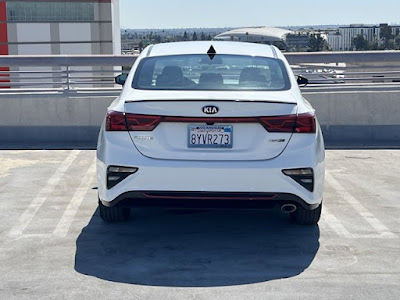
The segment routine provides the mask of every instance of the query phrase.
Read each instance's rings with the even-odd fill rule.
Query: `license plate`
[[[188,148],[232,148],[232,133],[233,129],[231,125],[188,125]]]

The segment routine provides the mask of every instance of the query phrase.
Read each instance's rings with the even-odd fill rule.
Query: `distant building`
[[[377,41],[380,43],[380,31],[382,26],[386,26],[389,24],[371,25],[356,24],[352,24],[348,26],[339,27],[337,32],[331,32],[327,37],[330,48],[334,51],[346,51],[353,50],[353,39],[358,35],[363,35],[365,39],[370,42]],[[391,26],[393,35],[398,35],[400,31],[400,26]]]
[[[220,34],[214,37],[214,41],[215,40],[236,41],[273,44],[271,43],[285,41],[288,34],[295,33],[291,31],[279,28],[269,27],[250,27],[248,28],[241,28],[228,31]]]
[[[32,0],[28,1],[14,0],[0,0],[0,55],[47,55],[70,54],[88,55],[95,54],[121,54],[121,44],[119,14],[119,0]],[[15,82],[28,84],[29,80],[23,78],[35,77],[34,71],[62,71],[58,68],[42,67],[0,67],[4,71],[24,71],[26,74],[19,74]],[[73,69],[79,71],[104,70],[100,67],[77,67]],[[90,72],[80,76],[94,76]],[[55,78],[52,82],[60,82]]]
[[[299,33],[290,34],[286,35],[286,44],[289,49],[295,50],[299,51],[307,48],[309,44],[310,37],[309,34],[299,32]]]
[[[119,0],[33,0],[29,1],[11,0],[0,0],[0,54],[21,55],[41,54],[45,55],[56,54],[121,54],[119,15]]]
[[[352,50],[353,48],[352,42],[355,37],[360,34],[364,36],[364,38],[371,42],[375,40],[379,39],[379,35],[380,29],[378,26],[365,26],[361,24],[351,24],[353,25],[343,27],[339,27],[338,32],[328,35],[328,43],[330,46],[331,50],[338,51],[345,51]]]
[[[292,51],[293,50],[297,51],[304,50],[308,47],[310,37],[310,33],[315,33],[308,31],[304,30],[300,31],[293,31],[279,28],[269,27],[250,27],[248,28],[241,28],[228,31],[220,34],[214,37],[214,40],[220,40],[237,41],[259,43],[271,44],[275,44],[284,43],[281,45],[284,45],[286,50]],[[325,38],[325,34],[321,36]]]
[[[327,38],[328,44],[330,49],[334,51],[340,51],[344,50],[343,48],[343,44],[342,40],[343,38],[341,34],[340,34],[338,30],[337,32],[332,32],[328,34]]]

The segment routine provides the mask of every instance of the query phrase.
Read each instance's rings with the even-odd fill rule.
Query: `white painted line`
[[[85,196],[91,188],[92,182],[94,181],[96,168],[96,158],[89,168],[87,172],[83,178],[80,185],[77,189],[73,197],[65,211],[53,233],[53,235],[60,237],[64,237],[66,236],[80,206]]]
[[[15,238],[19,239],[34,238],[46,239],[44,238],[51,238],[52,236],[52,234],[45,234],[36,233],[32,234],[22,234]]]
[[[322,218],[319,224],[325,228],[327,224],[338,236],[343,238],[370,239],[397,239],[398,236],[390,232],[389,233],[385,232],[381,234],[354,234],[350,233],[334,215],[330,213],[325,204],[325,205],[322,209]],[[325,231],[323,228],[321,231]]]
[[[370,237],[373,236],[379,236],[383,238],[398,238],[398,236],[392,232],[382,223],[369,211],[354,197],[326,170],[325,177],[328,182],[343,199],[347,201],[360,216],[374,228],[377,234],[373,235],[365,235]],[[363,235],[351,235],[355,237],[365,236]]]
[[[399,237],[393,233],[385,233],[387,232],[380,234],[352,234],[352,238],[361,239],[398,239]]]
[[[329,227],[327,222],[324,218],[322,213],[320,221],[319,220],[318,225],[320,232],[325,232],[327,235],[329,230],[330,232],[330,228],[327,227]]]
[[[17,223],[13,227],[8,234],[8,236],[13,237],[19,237],[31,222],[35,215],[43,204],[52,193],[57,185],[68,169],[70,167],[81,151],[79,150],[72,150],[65,160],[61,164],[59,167],[46,183],[44,187],[40,191],[37,196],[33,199],[29,205],[20,217]]]
[[[325,204],[322,208],[322,217],[333,231],[339,236],[345,237],[347,238],[351,238],[352,236],[348,231],[334,215],[330,213]]]
[[[312,92],[302,92],[302,95],[306,95],[321,94],[321,93],[326,94],[359,94],[374,93],[377,91],[375,90],[367,90],[361,91],[363,90],[357,91],[353,90],[347,91],[343,91],[332,91],[328,92],[326,91],[320,92],[322,91]],[[384,90],[379,90],[380,93],[395,93],[399,91],[393,90],[386,91]]]

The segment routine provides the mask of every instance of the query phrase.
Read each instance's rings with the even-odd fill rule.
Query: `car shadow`
[[[101,220],[96,210],[88,225],[83,229],[76,242],[75,270],[80,273],[115,282],[153,286],[196,287],[227,286],[262,282],[296,276],[304,271],[312,262],[319,248],[319,226],[299,226],[289,222],[288,217],[272,211],[220,210],[199,210],[138,209],[134,211],[130,221],[117,224],[106,224]]]

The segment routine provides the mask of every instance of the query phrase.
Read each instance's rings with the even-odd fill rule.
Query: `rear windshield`
[[[134,89],[155,90],[285,90],[290,89],[290,83],[284,63],[278,59],[238,55],[226,55],[218,54],[213,57],[206,54],[190,55],[161,56],[144,58],[140,63],[136,71],[132,85]]]

